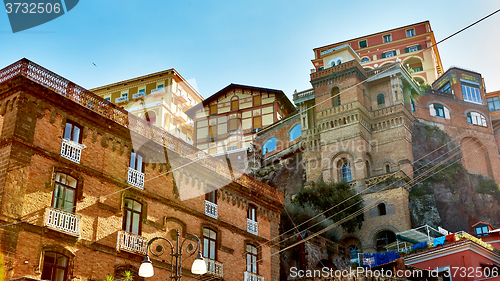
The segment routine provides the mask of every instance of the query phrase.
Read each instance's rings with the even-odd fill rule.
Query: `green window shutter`
[[[421,50],[421,45],[419,45],[421,44],[417,45],[417,50]]]
[[[393,51],[393,56],[396,56],[397,54],[396,50]]]
[[[406,47],[404,52],[407,53],[409,52],[409,48],[407,47]]]
[[[381,58],[385,58],[386,57],[385,53],[382,53],[381,56]]]

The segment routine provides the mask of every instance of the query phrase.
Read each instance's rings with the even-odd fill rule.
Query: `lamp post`
[[[171,267],[171,271],[170,280],[181,280],[182,274],[182,256],[184,243],[192,237],[197,243],[195,248],[191,240],[185,252],[188,254],[187,258],[198,252],[195,260],[191,268],[191,273],[200,275],[207,272],[206,264],[201,254],[200,240],[196,235],[190,234],[180,242],[179,239],[179,230],[176,230],[176,247],[168,239],[161,237],[152,238],[147,244],[146,255],[139,269],[138,275],[142,277],[152,277],[154,274],[154,270],[149,255],[150,252],[153,256],[159,257],[165,254],[165,247],[161,245],[157,245],[154,252],[151,248],[152,243],[158,240],[165,241],[170,245]]]

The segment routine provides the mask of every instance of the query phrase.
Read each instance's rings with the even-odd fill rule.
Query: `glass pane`
[[[135,169],[135,167],[136,159],[135,161],[136,156],[135,152],[133,152],[131,153],[130,164],[130,168]]]
[[[209,243],[207,239],[204,239],[203,246],[203,257],[207,257],[208,259],[208,252],[209,254],[208,245]]]
[[[70,176],[66,176],[66,185],[73,187],[77,188],[76,187],[77,183],[76,179]]]
[[[142,167],[143,159],[141,155],[137,154],[137,162],[136,167],[137,165],[136,169],[137,171],[142,172]]]
[[[210,231],[210,238],[215,239],[216,239],[216,232],[211,230]]]
[[[488,232],[488,227],[487,226],[483,226],[482,232],[484,233],[488,233],[489,231]]]
[[[215,260],[215,243],[214,241],[210,241],[210,253],[209,258]]]
[[[142,208],[142,204],[138,203],[140,202],[134,201],[133,202],[133,210],[140,212],[141,212]]]
[[[50,252],[46,252],[44,256],[44,263],[55,264],[56,257],[56,253]]]
[[[59,267],[60,266],[66,267],[67,263],[67,257],[66,257],[62,255],[57,255],[57,259],[56,263]]]
[[[64,134],[64,139],[71,139],[71,134],[72,124],[70,123],[66,123]]]
[[[132,228],[131,232],[138,235],[139,233],[140,219],[140,215],[136,213],[133,213],[132,215],[133,217],[132,222]]]
[[[205,237],[209,237],[209,229],[205,228],[203,230],[203,236]]]
[[[72,202],[74,202],[75,192],[73,189],[66,188],[65,191],[66,191],[65,194],[65,201]]]
[[[65,275],[64,277],[65,270],[63,269],[55,269],[55,275],[52,281],[65,281]]]
[[[482,234],[481,228],[479,227],[477,228],[476,229],[476,234]]]
[[[74,125],[73,131],[73,135],[72,140],[75,142],[79,142],[80,140],[79,141],[80,135],[80,128],[79,128],[75,126]]]
[[[252,263],[251,259],[251,255],[247,254],[247,271],[251,272],[252,268],[251,263]]]
[[[131,230],[131,212],[127,210],[125,212],[125,228],[124,230],[128,232],[132,231]]]
[[[61,183],[65,184],[66,182],[66,175],[61,173],[56,173],[55,181]]]

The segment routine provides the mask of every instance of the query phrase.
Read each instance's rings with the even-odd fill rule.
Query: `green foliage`
[[[426,83],[424,83],[420,85],[419,88],[419,89],[421,93],[425,93],[429,92],[432,88],[430,84]]]
[[[442,183],[446,185],[451,191],[455,191],[456,187],[454,183],[456,179],[462,178],[465,173],[467,172],[461,163],[456,162],[444,168],[442,166],[438,167],[431,173],[433,175],[423,181],[425,183]],[[430,170],[433,167],[429,167]]]
[[[412,187],[409,195],[411,197],[418,197],[428,195],[430,195],[434,193],[432,188],[431,188],[429,184],[424,184],[420,185],[417,185]]]
[[[123,272],[122,275],[123,278],[122,281],[133,281],[134,276],[132,272],[128,270],[127,270]]]
[[[105,281],[114,281],[114,277],[113,276],[108,274],[104,280]]]
[[[487,178],[481,177],[479,180],[479,185],[477,189],[476,188],[477,193],[489,194],[493,196],[498,201],[500,201],[500,187],[499,185],[494,182],[496,181]]]
[[[297,204],[302,207],[310,207],[318,212],[323,212],[327,211],[325,214],[326,217],[331,217],[331,220],[335,222],[339,221],[359,210],[363,209],[363,200],[361,195],[355,193],[354,189],[351,188],[348,183],[344,182],[337,183],[320,181],[314,187],[301,189],[294,199],[294,204]],[[352,233],[358,228],[361,228],[364,217],[362,213],[361,214],[341,224],[346,231]],[[345,200],[352,196],[349,200]]]

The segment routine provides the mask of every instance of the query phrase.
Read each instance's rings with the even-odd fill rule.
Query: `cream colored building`
[[[152,124],[165,130],[184,141],[193,144],[194,137],[193,122],[184,112],[199,103],[203,101],[203,97],[174,69],[167,70],[102,86],[97,88],[91,89],[92,92],[113,103],[122,107],[131,113],[148,121]]]

